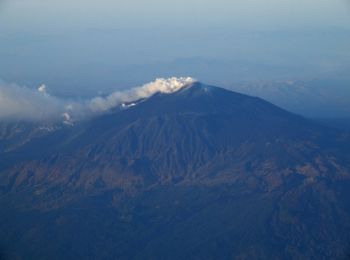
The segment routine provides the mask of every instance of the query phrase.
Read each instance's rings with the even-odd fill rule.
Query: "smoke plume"
[[[125,103],[131,103],[140,99],[148,98],[158,92],[165,93],[173,93],[190,84],[196,81],[192,78],[188,77],[174,78],[167,79],[161,78],[157,79],[153,82],[129,90],[121,91],[116,91],[105,97],[96,97],[89,100],[78,101],[76,100],[69,100],[53,96],[48,93],[46,85],[42,84],[35,90],[13,84],[6,84],[0,81],[0,120],[13,120],[36,121],[55,121],[60,120],[66,123],[70,123],[76,120],[80,120],[107,112],[116,107],[121,106],[125,107]]]

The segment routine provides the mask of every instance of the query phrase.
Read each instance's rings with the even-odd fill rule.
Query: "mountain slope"
[[[2,242],[4,248],[16,248],[16,244],[21,245],[20,256],[27,254],[37,258],[124,258],[239,258],[295,258],[344,257],[349,246],[350,203],[348,199],[350,180],[349,134],[332,130],[281,109],[260,99],[201,84],[195,83],[172,94],[157,94],[125,110],[119,110],[72,127],[64,127],[32,139],[16,149],[1,153],[0,170],[0,202],[2,206],[1,229],[6,235]],[[39,251],[41,242],[49,245],[43,252]],[[56,235],[58,240],[50,238],[48,232]],[[75,246],[66,250],[68,243]],[[33,239],[40,241],[30,245]]]

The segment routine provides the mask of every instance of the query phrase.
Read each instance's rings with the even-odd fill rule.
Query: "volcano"
[[[306,118],[289,112],[261,99],[194,82],[173,93],[159,93],[109,112],[75,124],[48,127],[20,124],[1,126],[0,139],[0,251],[5,258],[34,259],[265,259],[303,259],[346,258],[350,252],[350,133],[326,127]]]

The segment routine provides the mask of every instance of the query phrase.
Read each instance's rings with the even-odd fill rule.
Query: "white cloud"
[[[46,86],[47,85],[43,84],[39,86],[38,89],[39,92],[46,94]]]

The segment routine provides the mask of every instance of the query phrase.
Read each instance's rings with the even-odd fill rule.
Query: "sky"
[[[91,27],[116,28],[114,27],[135,28],[154,26],[161,27],[166,25],[185,26],[206,26],[210,25],[225,26],[232,26],[241,29],[253,28],[290,27],[329,27],[334,26],[349,27],[349,11],[350,5],[348,0],[264,0],[220,0],[216,1],[202,0],[179,0],[175,1],[159,0],[125,0],[121,1],[105,0],[84,0],[69,1],[65,0],[58,1],[50,0],[2,0],[1,7],[2,22],[10,29],[34,30],[38,29],[49,30],[85,29]]]
[[[343,77],[350,67],[350,0],[220,0],[216,1],[200,0],[179,0],[175,1],[159,0],[98,0],[55,1],[51,0],[0,0],[0,79],[4,82],[36,89],[40,85],[44,83],[52,94],[63,96],[91,96],[142,85],[159,77],[190,76],[207,83],[228,87],[234,84],[245,82],[295,80]]]

